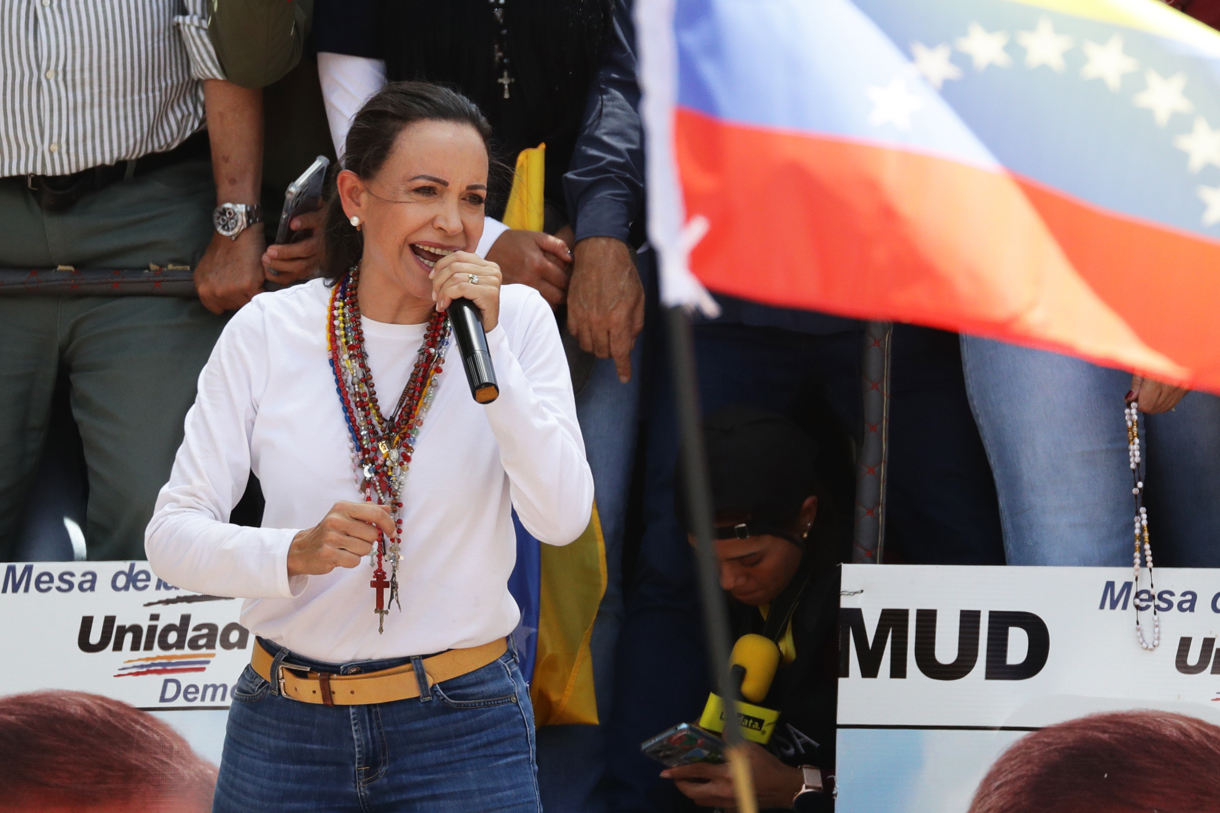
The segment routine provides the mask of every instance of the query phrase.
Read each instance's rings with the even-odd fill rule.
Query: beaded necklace
[[[1142,503],[1144,484],[1140,473],[1141,455],[1138,418],[1138,403],[1132,402],[1125,407],[1125,415],[1129,445],[1129,465],[1133,475],[1133,494],[1135,505],[1134,526],[1133,587],[1138,597],[1141,566],[1141,542],[1143,556],[1147,566],[1150,592],[1155,598],[1155,588],[1153,580],[1153,558],[1150,543],[1146,508]],[[1160,644],[1160,625],[1156,602],[1152,601],[1153,627],[1151,642],[1146,638],[1139,618],[1138,599],[1135,603],[1135,624],[1137,640],[1144,649],[1153,650]]]
[[[361,326],[361,317],[357,298],[359,267],[354,265],[332,290],[328,312],[328,343],[329,359],[350,437],[350,445],[357,481],[366,501],[389,506],[396,529],[393,540],[380,533],[369,560],[374,572],[370,586],[376,590],[375,606],[380,634],[391,603],[399,605],[397,572],[401,554],[402,518],[401,492],[424,415],[432,403],[450,333],[450,323],[445,313],[434,313],[427,325],[412,373],[389,419],[384,415],[378,403]],[[389,560],[389,580],[384,565]],[[390,589],[388,602],[383,592]]]

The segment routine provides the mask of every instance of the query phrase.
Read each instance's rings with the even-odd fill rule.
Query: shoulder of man
[[[300,60],[312,21],[314,0],[225,0],[213,5],[208,25],[209,35],[227,78],[239,86],[253,89],[266,87],[284,77]]]

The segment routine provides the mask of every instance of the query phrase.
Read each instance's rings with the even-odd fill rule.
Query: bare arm
[[[258,204],[260,198],[263,140],[262,91],[243,88],[224,80],[208,79],[203,82],[204,94],[218,203]],[[263,271],[261,258],[266,244],[261,224],[245,229],[235,241],[215,233],[194,274],[196,286],[201,302],[214,313],[240,308],[262,289]]]

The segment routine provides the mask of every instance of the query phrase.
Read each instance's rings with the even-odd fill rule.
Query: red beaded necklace
[[[451,328],[446,313],[434,313],[427,325],[415,365],[395,409],[388,418],[381,412],[368,362],[357,295],[359,267],[355,265],[332,290],[328,312],[328,356],[349,431],[353,461],[359,486],[367,501],[389,506],[395,525],[395,537],[389,541],[380,533],[369,562],[374,568],[371,586],[376,590],[375,607],[381,634],[390,603],[399,603],[397,573],[401,556],[402,512],[401,492],[424,416],[434,397]],[[388,559],[390,569],[388,581],[384,565]],[[384,595],[385,588],[391,591],[387,602]]]

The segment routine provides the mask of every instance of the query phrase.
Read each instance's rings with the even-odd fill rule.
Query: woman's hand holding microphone
[[[490,333],[498,324],[500,290],[502,283],[502,274],[498,265],[465,251],[456,251],[438,261],[429,275],[433,282],[433,298],[439,310],[446,310],[454,299],[465,298],[473,302],[481,312],[484,331]]]

